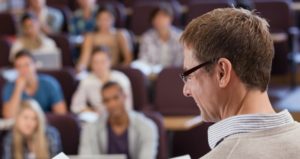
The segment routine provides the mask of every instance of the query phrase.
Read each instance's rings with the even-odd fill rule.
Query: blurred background
[[[82,125],[86,122],[94,119],[94,114],[79,115],[73,106],[75,95],[81,81],[85,79],[90,71],[96,71],[89,67],[91,55],[93,46],[108,45],[112,53],[117,47],[118,53],[112,55],[112,69],[121,72],[127,76],[130,82],[133,109],[143,113],[155,122],[159,130],[159,143],[157,159],[162,159],[186,154],[190,154],[194,158],[199,158],[209,151],[207,140],[207,129],[210,123],[201,123],[200,112],[192,99],[184,97],[182,93],[183,83],[179,77],[182,70],[182,48],[178,40],[181,32],[192,19],[202,15],[216,8],[235,7],[251,10],[264,18],[269,22],[275,50],[275,56],[273,62],[272,75],[268,91],[272,104],[277,111],[288,109],[293,115],[296,120],[300,121],[300,98],[299,75],[300,54],[299,49],[300,1],[296,0],[0,0],[0,90],[2,90],[6,83],[14,81],[18,76],[11,59],[17,42],[31,32],[25,29],[27,24],[24,19],[24,13],[34,12],[40,27],[35,31],[53,41],[59,56],[46,58],[39,57],[38,72],[49,75],[55,78],[61,87],[67,111],[63,116],[49,112],[45,112],[48,123],[56,128],[60,133],[63,151],[69,155],[78,155],[79,138]],[[107,40],[112,38],[102,34],[106,26],[122,32],[120,41],[117,34],[115,39]],[[111,15],[107,17],[96,11],[100,6],[109,6]],[[162,43],[151,36],[153,30],[157,32]],[[164,27],[169,29],[167,40],[163,36]],[[6,134],[8,130],[1,130],[1,141]],[[161,52],[172,52],[166,56],[161,56]],[[53,13],[52,17],[42,15]],[[0,107],[6,102],[0,100]],[[1,107],[0,116],[4,119]],[[38,11],[47,8],[47,12]],[[28,48],[23,46],[33,52],[37,50]],[[93,107],[92,103],[84,103]],[[2,150],[6,145],[2,144]]]

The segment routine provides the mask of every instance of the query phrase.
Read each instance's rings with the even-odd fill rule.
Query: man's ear
[[[232,65],[230,61],[228,59],[224,58],[220,58],[217,62],[216,66],[217,78],[218,83],[220,88],[224,88],[229,84],[231,77]]]

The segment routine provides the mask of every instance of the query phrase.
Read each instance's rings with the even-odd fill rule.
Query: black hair
[[[36,15],[30,12],[27,12],[23,14],[20,21],[22,25],[26,20],[37,20],[37,17],[35,16]]]
[[[152,22],[155,17],[156,17],[158,13],[162,12],[167,15],[171,17],[172,19],[174,15],[174,14],[173,10],[169,3],[161,3],[155,8],[154,8],[150,15],[150,22]]]
[[[101,13],[106,12],[110,13],[114,18],[115,20],[116,18],[116,13],[112,5],[108,4],[104,4],[106,5],[101,5],[98,9],[96,13],[96,17],[98,17]],[[101,29],[96,26],[94,29],[94,31],[99,31],[97,30]]]
[[[103,86],[102,85],[101,92],[103,92],[108,89],[112,87],[118,87],[119,90],[123,93],[124,93],[122,88],[120,84],[116,82],[112,81],[110,81],[106,82]]]
[[[100,15],[101,13],[106,12],[110,13],[114,18],[116,18],[116,14],[115,10],[112,5],[108,4],[103,4],[105,5],[101,5],[97,11],[96,16]]]
[[[36,61],[36,60],[32,54],[27,50],[21,50],[17,52],[13,59],[14,62],[18,59],[22,57],[28,57],[34,61]]]

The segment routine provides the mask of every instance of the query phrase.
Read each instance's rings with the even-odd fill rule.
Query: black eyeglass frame
[[[197,70],[207,65],[215,63],[219,58],[218,58],[211,60],[200,64],[194,67],[191,67],[193,68],[187,70],[180,74],[180,78],[181,78],[183,82],[186,82],[188,78],[188,76]]]

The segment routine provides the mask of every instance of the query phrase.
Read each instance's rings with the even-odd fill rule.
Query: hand
[[[16,83],[16,89],[21,90],[19,91],[23,91],[25,89],[26,83],[26,79],[25,78],[20,76],[20,77],[17,78]]]

